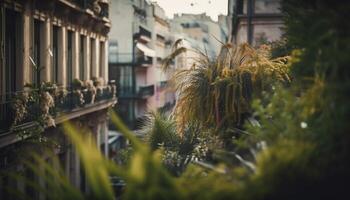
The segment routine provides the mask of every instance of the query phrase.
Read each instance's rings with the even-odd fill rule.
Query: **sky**
[[[227,15],[227,9],[228,5],[227,0],[152,0],[152,2],[156,2],[165,10],[166,14],[169,18],[172,18],[174,13],[190,13],[197,14],[205,12],[214,20],[217,21],[217,17],[220,13],[221,14]]]

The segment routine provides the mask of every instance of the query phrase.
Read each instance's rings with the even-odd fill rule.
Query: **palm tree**
[[[182,68],[174,71],[172,75],[172,84],[175,90],[178,94],[178,99],[172,114],[175,120],[181,135],[188,121],[198,121],[202,127],[206,128],[235,127],[241,127],[246,117],[251,115],[252,111],[250,106],[253,95],[261,95],[263,91],[273,90],[272,83],[280,82],[289,84],[290,80],[288,73],[287,57],[283,57],[271,59],[268,46],[262,46],[258,49],[254,49],[247,44],[236,46],[229,44],[224,44],[221,49],[219,56],[214,60],[210,60],[206,54],[196,50],[187,49],[180,46],[181,40],[175,42],[173,53],[164,59],[163,66],[164,71],[169,70],[169,63],[177,56],[187,51],[193,51],[198,56],[191,68]]]

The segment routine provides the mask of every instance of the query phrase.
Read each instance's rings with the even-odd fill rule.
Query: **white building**
[[[168,39],[169,31],[169,25],[165,16],[164,10],[154,3],[151,3],[145,0],[120,0],[112,2],[110,15],[112,22],[112,28],[110,32],[109,61],[109,67],[110,71],[109,78],[117,81],[119,87],[118,92],[119,105],[117,110],[128,126],[132,129],[137,129],[139,119],[143,118],[146,112],[159,109],[172,102],[171,96],[166,90],[168,76],[160,71],[161,60],[167,55],[167,48],[170,47]]]

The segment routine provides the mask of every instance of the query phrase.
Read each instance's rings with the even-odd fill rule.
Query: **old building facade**
[[[115,90],[115,85],[108,81],[108,34],[111,24],[108,16],[109,0],[38,0],[34,1],[18,0],[0,0],[1,29],[0,42],[1,46],[0,63],[0,166],[1,170],[14,169],[21,169],[13,153],[13,149],[20,149],[24,151],[34,151],[36,145],[28,145],[26,141],[31,139],[31,133],[25,137],[18,137],[18,133],[30,133],[40,127],[44,138],[55,141],[58,145],[53,149],[61,161],[65,172],[75,186],[83,190],[87,189],[84,174],[81,170],[79,159],[74,148],[63,134],[61,127],[62,123],[69,120],[82,130],[87,130],[86,134],[93,138],[107,156],[108,148],[108,117],[107,110],[116,103]],[[7,183],[5,178],[2,183],[11,185],[24,191],[31,190],[24,183]],[[0,199],[6,199],[8,194],[5,189],[0,188]],[[34,198],[46,198],[39,194],[32,194]]]

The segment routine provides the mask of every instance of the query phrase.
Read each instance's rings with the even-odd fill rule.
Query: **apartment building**
[[[170,24],[164,10],[156,3],[152,3],[153,11],[154,26],[153,31],[153,41],[155,41],[155,51],[156,53],[155,64],[153,68],[153,72],[149,73],[149,77],[150,81],[155,83],[155,95],[150,98],[150,108],[154,110],[161,110],[166,111],[172,107],[175,103],[175,95],[173,91],[169,87],[169,81],[171,78],[171,74],[162,70],[162,60],[166,57],[171,53],[172,45],[174,41],[173,33],[171,33],[170,28]],[[175,69],[175,63],[170,63],[169,68]]]
[[[184,36],[195,43],[197,44],[193,45],[200,47],[196,50],[199,50],[206,54],[211,58],[215,58],[218,54],[220,50],[221,46],[221,42],[225,41],[220,41],[222,38],[222,31],[218,23],[219,22],[214,21],[208,16],[204,13],[200,14],[175,14],[173,19],[171,20],[172,28],[175,32],[179,33],[183,33]]]
[[[108,149],[108,118],[107,109],[116,103],[114,82],[108,82],[108,35],[111,25],[108,15],[110,2],[106,0],[38,0],[34,1],[12,0],[0,0],[1,29],[0,36],[1,51],[0,56],[0,170],[14,170],[25,171],[25,169],[17,163],[19,157],[18,152],[28,152],[39,151],[42,156],[46,156],[40,146],[41,142],[33,144],[29,142],[38,132],[46,140],[51,140],[57,145],[51,149],[56,153],[60,160],[65,172],[73,184],[84,191],[87,189],[84,172],[81,170],[79,158],[74,148],[67,139],[61,129],[62,123],[69,120],[81,130],[86,130],[86,135],[92,138],[107,157]],[[2,184],[25,191],[29,191],[33,199],[45,199],[44,194],[37,194],[27,184],[12,182],[5,178],[1,180]],[[0,186],[0,199],[7,199],[11,197],[4,188]],[[51,157],[47,157],[48,162]]]
[[[114,24],[118,24],[117,26],[113,26],[110,32],[109,57],[109,78],[116,80],[118,87],[118,104],[117,111],[127,125],[132,129],[137,129],[146,112],[157,109],[162,107],[170,101],[165,90],[167,77],[160,71],[160,61],[166,54],[166,48],[170,47],[167,43],[167,36],[169,29],[163,10],[157,5],[144,0],[121,0],[112,2],[111,7],[110,17]]]
[[[258,46],[262,44],[275,41],[280,39],[283,33],[283,22],[282,18],[283,16],[280,9],[281,0],[229,0],[228,5],[228,15],[231,21],[230,31],[232,36],[230,40],[234,43],[239,44],[246,42],[254,46]]]

